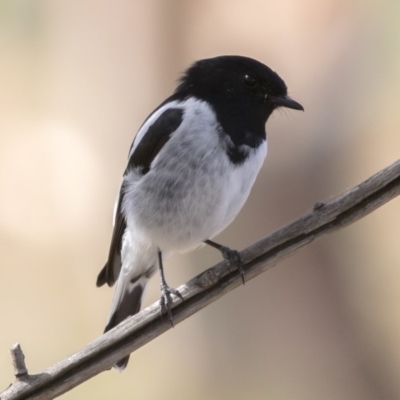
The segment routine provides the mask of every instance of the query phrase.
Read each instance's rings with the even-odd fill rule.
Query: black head
[[[303,110],[302,106],[287,96],[287,88],[284,82],[275,72],[265,65],[251,58],[239,56],[220,56],[213,58],[197,61],[185,72],[175,92],[175,97],[182,97],[193,96],[209,102],[213,107],[217,114],[222,126],[231,133],[234,128],[253,132],[262,131],[265,137],[265,124],[268,118],[276,108],[281,107]]]

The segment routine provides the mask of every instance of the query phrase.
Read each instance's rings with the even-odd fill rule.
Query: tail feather
[[[107,283],[106,273],[107,265],[107,263],[100,272],[97,278],[96,285],[98,287],[100,287]]]
[[[104,333],[110,330],[127,318],[134,315],[140,311],[141,304],[144,291],[148,279],[144,274],[134,279],[129,279],[129,277],[120,275],[115,293],[109,318]],[[117,362],[113,367],[121,371],[127,366],[129,358],[129,354]]]
[[[104,333],[110,330],[116,326],[121,322],[130,316],[134,315],[140,311],[142,297],[144,289],[141,284],[138,284],[133,287],[132,291],[125,292],[123,297],[118,305],[118,308],[114,310],[110,316],[106,327]]]
[[[115,363],[113,367],[119,371],[122,372],[126,367],[129,361],[130,355],[127,356],[119,360]]]

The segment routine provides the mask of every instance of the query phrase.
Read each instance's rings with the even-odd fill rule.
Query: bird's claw
[[[172,312],[171,307],[173,303],[173,301],[171,295],[174,295],[183,301],[183,297],[179,291],[173,288],[172,288],[165,284],[161,285],[161,296],[160,301],[161,313],[162,315],[163,311],[167,311],[169,320],[171,324],[172,327],[174,327]]]
[[[245,284],[245,272],[244,267],[243,269],[244,264],[240,255],[238,251],[230,249],[230,248],[223,246],[221,249],[222,256],[229,266],[233,266],[237,268],[241,276],[243,285]]]

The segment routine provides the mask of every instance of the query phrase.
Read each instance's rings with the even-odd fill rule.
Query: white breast
[[[142,177],[137,171],[130,172],[125,178],[127,190],[125,195],[124,210],[127,219],[128,229],[137,236],[159,247],[164,251],[185,251],[199,246],[203,240],[211,238],[220,232],[233,221],[244,204],[266,156],[266,142],[262,143],[257,149],[243,148],[250,156],[240,165],[233,165],[225,151],[226,145],[218,133],[220,129],[213,111],[205,102],[192,98],[180,103],[173,104],[184,109],[184,114],[182,123],[154,160],[148,173]]]
[[[225,201],[225,214],[219,230],[214,233],[214,235],[218,234],[230,224],[236,217],[245,203],[250,193],[252,187],[264,161],[267,153],[267,142],[265,141],[256,149],[252,149],[248,148],[249,156],[243,164],[226,173],[227,180],[224,191],[223,197]]]

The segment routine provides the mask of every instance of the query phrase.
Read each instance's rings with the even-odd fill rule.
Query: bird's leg
[[[178,297],[183,301],[184,300],[182,296],[179,291],[173,288],[170,288],[166,282],[165,277],[162,260],[162,253],[158,248],[158,259],[161,281],[161,295],[160,302],[161,312],[166,309],[172,327],[174,327],[172,313],[171,308],[172,302],[171,293]]]
[[[205,240],[204,243],[219,250],[227,264],[231,266],[236,266],[237,270],[238,269],[242,279],[243,285],[245,284],[245,272],[243,266],[243,262],[238,251],[234,250],[231,249],[225,246],[219,244],[210,240]]]

